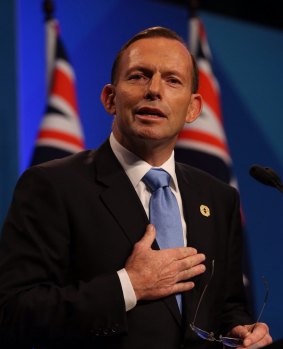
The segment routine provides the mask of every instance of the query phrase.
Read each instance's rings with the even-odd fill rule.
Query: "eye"
[[[140,85],[144,85],[148,82],[148,78],[149,78],[145,73],[141,72],[135,72],[137,73],[133,73],[129,74],[128,78],[126,79],[128,80],[130,84]]]
[[[168,77],[167,79],[168,83],[172,84],[173,85],[178,85],[182,84],[181,80],[175,77]]]
[[[133,74],[131,74],[128,78],[128,80],[139,80],[145,78],[143,74],[137,73]]]

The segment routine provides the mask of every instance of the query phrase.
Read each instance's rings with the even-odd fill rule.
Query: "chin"
[[[160,140],[164,138],[164,135],[163,137],[157,132],[155,132],[151,130],[146,130],[142,132],[140,132],[138,133],[138,137],[142,139],[155,140]]]

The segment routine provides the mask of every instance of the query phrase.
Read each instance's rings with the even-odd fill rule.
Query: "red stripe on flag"
[[[207,43],[207,41],[206,32],[203,24],[201,20],[198,20],[199,32],[199,36],[201,41]]]
[[[209,105],[209,106],[220,121],[222,122],[222,119],[221,114],[222,116],[221,110],[218,91],[216,90],[212,80],[207,74],[200,70],[199,73],[199,92],[203,97],[204,102]]]
[[[83,149],[84,147],[84,145],[81,139],[72,135],[68,134],[55,130],[40,130],[37,139],[49,138],[58,140],[70,143],[71,144],[79,147]]]
[[[78,108],[76,96],[76,93],[73,80],[61,70],[57,67],[54,71],[53,79],[53,83],[51,91],[52,96],[53,95],[57,95],[59,96],[68,102],[76,112],[78,115]]]
[[[207,145],[212,145],[219,148],[223,151],[229,155],[229,153],[227,145],[223,142],[210,134],[203,132],[192,130],[183,129],[180,134],[179,137],[180,140],[187,140],[188,142],[191,140],[198,141],[203,143]]]

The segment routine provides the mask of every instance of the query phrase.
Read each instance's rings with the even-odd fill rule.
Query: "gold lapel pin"
[[[200,205],[200,211],[203,216],[208,217],[210,216],[210,210],[208,206],[204,205]]]

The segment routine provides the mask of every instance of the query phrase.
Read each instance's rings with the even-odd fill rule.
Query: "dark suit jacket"
[[[196,287],[183,295],[183,314],[181,318],[174,296],[154,301],[143,301],[126,313],[122,290],[116,271],[123,268],[135,244],[144,234],[148,219],[141,203],[131,183],[113,153],[108,141],[96,151],[85,151],[61,160],[57,160],[30,168],[19,179],[4,227],[0,249],[0,348],[14,345],[21,348],[35,346],[39,348],[105,348],[109,349],[150,348],[174,349],[179,348],[212,348],[212,343],[199,339],[191,330],[189,325],[192,320],[200,294],[209,278],[209,272],[196,278]],[[207,256],[206,263],[210,272],[211,259],[215,259],[215,272],[199,310],[196,325],[206,330],[222,334],[235,325],[251,322],[246,310],[242,281],[241,262],[242,237],[239,210],[239,199],[236,190],[200,171],[186,165],[176,164],[176,172],[183,203],[188,232],[188,244]],[[210,208],[210,216],[202,215],[199,208],[203,204]],[[158,249],[157,242],[152,247]]]

